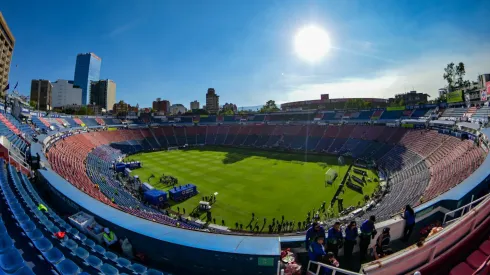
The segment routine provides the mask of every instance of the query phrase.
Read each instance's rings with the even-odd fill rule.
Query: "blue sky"
[[[31,79],[73,79],[76,53],[93,52],[102,58],[101,78],[112,78],[117,84],[117,98],[146,108],[157,96],[187,106],[193,100],[204,102],[206,89],[213,86],[220,96],[220,103],[231,102],[241,106],[260,105],[271,98],[279,103],[296,100],[317,99],[323,93],[329,93],[331,98],[342,97],[388,97],[414,88],[419,91],[435,95],[444,82],[441,76],[445,65],[452,61],[466,63],[468,79],[475,80],[478,73],[490,73],[490,6],[487,1],[425,0],[363,0],[359,1],[259,0],[176,1],[158,0],[97,0],[71,1],[3,0],[0,9],[15,37],[16,43],[10,76],[10,83],[19,82],[19,91],[28,95]],[[329,33],[333,48],[322,62],[311,64],[299,59],[293,48],[293,38],[298,29],[311,24],[321,26]]]

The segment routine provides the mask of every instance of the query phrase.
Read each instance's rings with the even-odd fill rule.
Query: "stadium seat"
[[[84,260],[89,257],[89,252],[83,248],[81,247],[77,247],[74,252],[76,256],[83,260]]]
[[[490,256],[490,241],[488,240],[487,240],[482,244],[480,245],[479,250],[481,251],[488,256],[489,254]]]
[[[128,267],[132,264],[131,263],[128,259],[120,257],[116,259],[117,265],[121,266],[122,267]]]
[[[56,265],[55,266],[59,273],[61,273],[61,275],[75,275],[80,273],[80,269],[72,260],[68,259],[65,259]]]
[[[100,271],[105,275],[118,275],[119,273],[118,269],[111,265],[109,264],[105,263],[101,266]]]
[[[466,261],[469,265],[471,267],[474,269],[476,269],[486,260],[487,256],[480,251],[479,250],[475,250],[466,260]]]
[[[78,246],[76,242],[70,239],[67,240],[63,242],[62,241],[62,245],[69,249],[69,250],[74,251],[76,250]]]
[[[7,235],[4,235],[0,236],[0,254],[5,252],[13,248],[13,243],[11,238]]]
[[[145,274],[146,275],[164,275],[164,273],[160,271],[153,269],[148,269]]]
[[[48,262],[55,265],[64,259],[65,259],[64,255],[63,254],[58,248],[55,247],[51,249],[44,253],[43,254],[43,255]]]
[[[53,246],[51,242],[47,239],[46,238],[42,238],[35,241],[34,242],[35,247],[40,251],[43,252],[45,252],[53,248]]]
[[[39,229],[36,228],[34,231],[28,232],[26,233],[29,238],[33,241],[40,239],[44,237],[42,233]]]
[[[28,266],[24,266],[22,267],[15,272],[11,274],[13,275],[35,275],[35,274]]]
[[[139,274],[144,274],[144,273],[147,269],[146,267],[138,263],[135,263],[129,267],[130,269]]]
[[[469,266],[466,262],[462,262],[459,264],[451,270],[449,274],[452,275],[468,275],[473,273],[474,271],[474,269]]]
[[[84,240],[83,243],[83,244],[92,249],[94,248],[95,244],[95,242],[90,239],[89,240],[88,238]]]
[[[26,232],[30,232],[35,230],[36,228],[35,224],[32,221],[28,220],[30,221],[25,221],[27,222],[20,223],[21,228]]]
[[[0,255],[0,268],[7,273],[12,273],[16,271],[24,265],[24,261],[18,250],[14,248],[13,248]]]
[[[93,255],[89,255],[87,259],[85,260],[87,264],[97,269],[101,269],[100,268],[103,263],[99,258]]]
[[[99,245],[95,245],[93,249],[94,249],[94,251],[102,255],[104,255],[106,251],[103,247]]]
[[[104,257],[110,260],[115,262],[117,259],[118,258],[116,254],[115,254],[111,252],[107,251],[104,253]]]

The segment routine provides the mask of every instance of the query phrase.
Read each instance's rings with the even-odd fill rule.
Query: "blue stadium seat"
[[[111,252],[108,251],[104,253],[104,257],[110,260],[115,262],[117,259],[118,258],[117,255]]]
[[[95,242],[90,239],[89,240],[88,238],[84,240],[83,243],[83,244],[92,249],[94,248],[95,244]]]
[[[78,235],[78,239],[83,242],[88,238],[84,235],[85,234],[80,233]]]
[[[23,266],[14,273],[11,275],[35,275],[35,274],[29,267],[25,266]]]
[[[139,274],[144,274],[147,269],[146,267],[140,264],[136,263],[135,263],[130,267],[129,267],[130,269]]]
[[[6,228],[3,222],[0,222],[0,235],[4,235],[7,234]]]
[[[153,269],[148,269],[145,274],[146,275],[164,275],[164,273],[160,271]]]
[[[36,228],[34,231],[28,232],[27,231],[27,236],[33,241],[40,239],[44,237],[42,233],[39,229]]]
[[[82,247],[78,247],[74,252],[76,255],[78,257],[84,260],[89,257],[89,252],[83,248]]]
[[[65,258],[62,252],[57,248],[53,248],[48,251],[44,253],[43,254],[43,255],[48,262],[55,265],[61,261],[65,259]]]
[[[101,246],[99,245],[95,245],[93,249],[94,249],[94,251],[102,255],[106,254],[105,253],[105,249]]]
[[[116,261],[119,266],[124,267],[128,267],[132,264],[131,263],[128,259],[120,257],[116,260]]]
[[[13,248],[13,243],[11,238],[7,235],[3,235],[1,236],[0,237],[0,254],[5,252],[12,248]]]
[[[66,241],[61,244],[69,249],[69,250],[74,251],[78,246],[76,242],[70,239],[66,240]]]
[[[34,242],[35,247],[40,251],[43,252],[45,252],[53,248],[53,246],[51,242],[47,239],[46,238],[42,238],[35,241]]]
[[[30,232],[35,230],[36,228],[35,224],[31,221],[29,219],[29,221],[21,223],[20,224],[21,228],[26,232]]]
[[[25,214],[21,214],[17,216],[16,217],[17,221],[20,223],[26,222],[30,220],[29,216],[28,216]]]
[[[118,275],[119,273],[118,269],[113,266],[106,263],[102,265],[100,269],[103,274],[106,275]]]
[[[97,257],[93,255],[89,255],[87,259],[85,260],[87,264],[97,269],[100,269],[101,265],[102,265],[102,261]]]
[[[24,265],[24,261],[18,250],[14,248],[13,248],[3,253],[5,254],[0,254],[0,268],[7,273],[12,273],[16,271]]]
[[[65,259],[56,265],[56,269],[59,270],[57,271],[63,275],[75,275],[80,273],[80,269],[72,260],[68,259]]]
[[[69,233],[73,235],[78,235],[79,231],[77,229],[73,228],[72,228],[68,230],[68,234]]]

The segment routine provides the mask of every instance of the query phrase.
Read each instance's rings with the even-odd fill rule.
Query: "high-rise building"
[[[170,112],[170,102],[167,100],[163,100],[160,98],[158,98],[154,101],[153,102],[152,107],[153,111],[166,114]]]
[[[195,101],[190,102],[190,108],[191,110],[195,110],[199,109],[200,104],[197,100],[193,100]]]
[[[116,83],[108,78],[107,80],[93,81],[91,82],[90,97],[90,104],[94,104],[101,107],[107,109],[105,110],[110,110],[116,102]]]
[[[238,109],[236,105],[232,103],[225,103],[222,108],[224,110],[222,111],[230,110],[236,113]]]
[[[32,80],[31,85],[30,100],[36,102],[36,108],[43,111],[47,111],[51,110],[52,106],[52,90],[53,86],[49,80],[43,80]]]
[[[90,81],[98,81],[100,76],[101,58],[93,53],[87,53],[83,54],[78,54],[77,57],[74,78],[74,84],[82,88],[82,104],[85,105],[90,104],[89,100],[90,98]]]
[[[215,89],[214,88],[210,88],[207,90],[206,99],[206,110],[210,113],[217,113],[219,110],[219,96],[215,93]]]
[[[1,12],[0,13],[0,95],[3,99],[5,93],[4,90],[8,83],[11,60],[15,43],[15,39],[10,30]]]
[[[52,100],[51,100],[53,108],[59,107],[63,107],[69,105],[81,105],[82,93],[82,88],[75,86],[73,81],[65,80],[58,79],[57,81],[52,83]]]

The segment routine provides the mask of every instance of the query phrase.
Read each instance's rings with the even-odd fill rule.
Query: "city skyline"
[[[445,83],[442,77],[444,66],[450,62],[465,62],[467,70],[467,79],[474,80],[479,73],[487,73],[490,55],[486,50],[490,45],[490,30],[485,27],[485,16],[490,8],[485,1],[474,1],[470,6],[464,1],[436,1],[414,3],[407,1],[385,1],[370,5],[357,0],[348,4],[340,2],[327,3],[312,1],[251,1],[229,4],[225,1],[213,1],[205,5],[151,1],[143,3],[123,1],[117,9],[100,16],[110,3],[100,3],[100,9],[94,10],[92,0],[80,5],[62,2],[57,5],[43,5],[38,2],[27,8],[13,1],[5,3],[1,11],[16,39],[9,82],[12,86],[18,81],[20,94],[28,94],[30,80],[35,79],[73,79],[73,57],[78,53],[93,52],[105,60],[100,79],[114,79],[118,84],[117,102],[122,99],[131,104],[147,107],[157,97],[184,104],[195,100],[205,102],[206,89],[213,86],[223,102],[232,102],[240,106],[257,106],[273,98],[277,103],[318,98],[322,93],[329,93],[333,97],[388,97],[414,89],[434,97]],[[320,64],[308,64],[295,55],[292,42],[296,30],[308,24],[317,24],[329,33],[332,43],[331,51]],[[40,41],[32,34],[47,30],[49,40]],[[76,9],[79,16],[73,17],[64,11]],[[41,17],[45,13],[60,14],[49,18]]]

